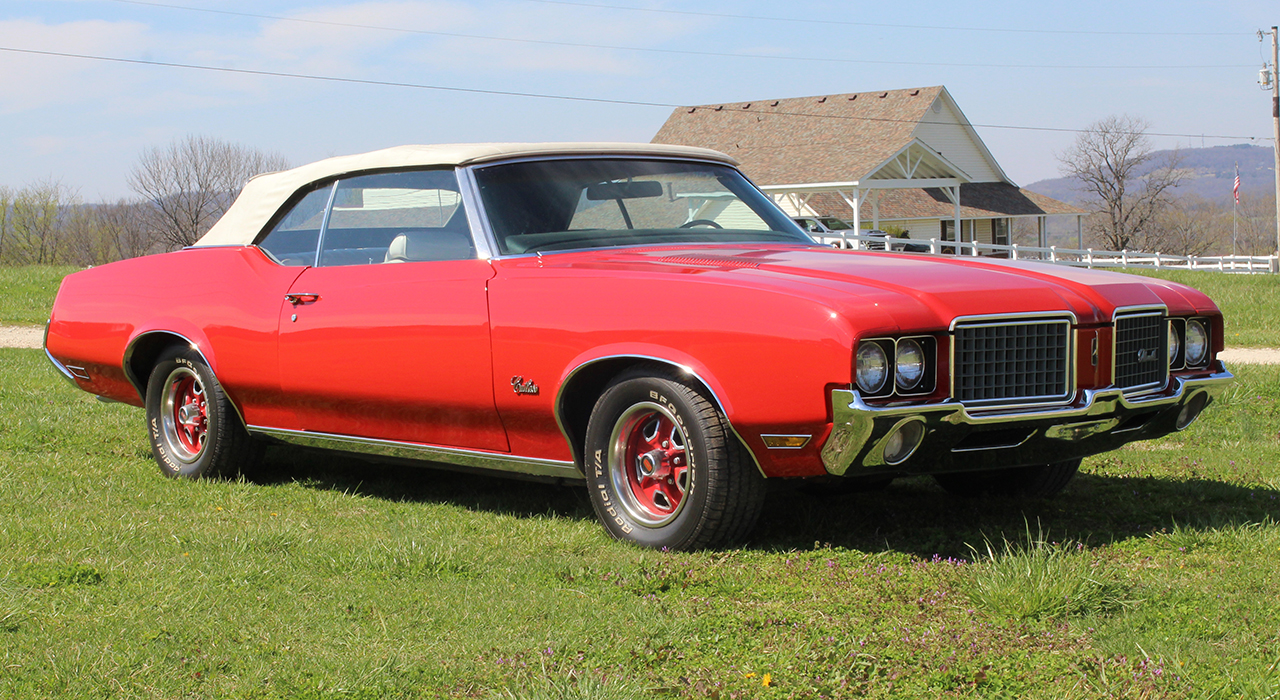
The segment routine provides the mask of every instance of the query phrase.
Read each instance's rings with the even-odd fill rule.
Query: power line
[[[632,7],[564,0],[524,0],[535,3],[637,12],[730,19],[756,20],[776,22],[920,30],[962,31],[1004,33],[1119,36],[1142,36],[1161,37],[1172,36],[1207,37],[1252,35],[1248,32],[1152,32],[1038,29],[896,24],[847,21],[828,19],[813,19],[792,17],[766,16]]]
[[[0,51],[128,64],[166,67],[247,75],[276,77],[377,86],[407,88],[480,94],[548,99],[609,104],[672,108],[681,106],[673,104],[615,99],[468,88],[390,81],[309,74],[234,68],[149,60],[123,58],[17,48],[0,46]]]
[[[1131,69],[1136,70],[1223,69],[1253,68],[1252,64],[1178,65],[1082,65],[981,63],[909,61],[841,58],[836,57],[790,56],[770,54],[734,53],[585,43],[506,37],[332,21],[190,6],[140,0],[108,0],[115,3],[256,19],[407,34],[573,48],[724,58],[749,59],[777,61],[869,65],[886,65],[936,67],[1026,69],[1105,70]],[[527,0],[532,3],[552,0]]]
[[[696,106],[659,102],[471,88],[393,81],[215,66],[154,60],[125,58],[0,46],[0,51],[21,54],[66,58],[124,64],[186,69],[210,72],[386,87],[390,87],[566,101],[675,109],[708,109],[706,105]],[[774,116],[917,124],[921,120],[849,115],[817,114],[801,112],[774,111],[758,113],[759,116]],[[970,123],[970,127],[979,128],[1066,133],[1086,133],[1085,129]],[[1268,140],[1256,137],[1201,134],[1142,132],[1150,136],[1189,138],[1207,138],[1238,141]],[[725,110],[723,114],[739,114],[742,112]],[[711,106],[712,111],[722,113]]]

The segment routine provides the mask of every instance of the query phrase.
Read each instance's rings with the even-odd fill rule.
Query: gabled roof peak
[[[927,108],[946,87],[940,86],[920,87],[881,91],[875,91],[829,95],[820,95],[780,99],[755,100],[744,102],[697,105],[683,108],[688,113],[695,113],[701,110],[723,111],[728,110],[746,110],[769,111],[781,108],[792,108],[807,105],[820,105],[839,106],[844,109],[861,100],[857,106],[871,108],[880,100],[905,100],[916,97]]]

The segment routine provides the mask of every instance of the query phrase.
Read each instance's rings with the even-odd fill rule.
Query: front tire
[[[146,416],[152,453],[163,474],[172,478],[233,477],[253,464],[261,455],[261,449],[246,432],[236,412],[213,373],[199,353],[189,347],[175,345],[162,352],[149,377],[146,398]]]
[[[690,550],[723,545],[742,540],[754,525],[763,506],[765,480],[752,463],[717,406],[702,393],[660,367],[644,367],[624,373],[611,382],[596,403],[589,420],[585,442],[585,468],[591,502],[602,523],[614,537],[646,547]]]
[[[942,474],[933,475],[935,480],[944,490],[954,495],[970,497],[987,494],[1006,496],[1040,497],[1045,498],[1057,495],[1075,475],[1081,463],[1080,458],[1056,463],[1012,468],[986,472]]]

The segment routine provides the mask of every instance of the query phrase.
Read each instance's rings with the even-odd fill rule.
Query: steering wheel
[[[679,226],[679,228],[689,228],[697,226],[706,226],[717,229],[723,229],[723,227],[713,220],[705,219],[693,219]]]

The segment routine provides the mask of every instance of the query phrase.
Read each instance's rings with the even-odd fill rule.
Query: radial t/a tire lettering
[[[645,366],[625,373],[614,379],[599,398],[590,417],[585,440],[585,470],[593,509],[612,536],[647,547],[686,550],[724,545],[743,539],[754,525],[763,506],[764,480],[751,462],[717,406],[701,392],[660,366]]]
[[[146,395],[146,414],[148,435],[152,453],[163,474],[175,478],[232,477],[253,465],[261,455],[261,448],[246,432],[237,413],[211,370],[198,352],[188,346],[174,345],[162,352],[149,377]]]

